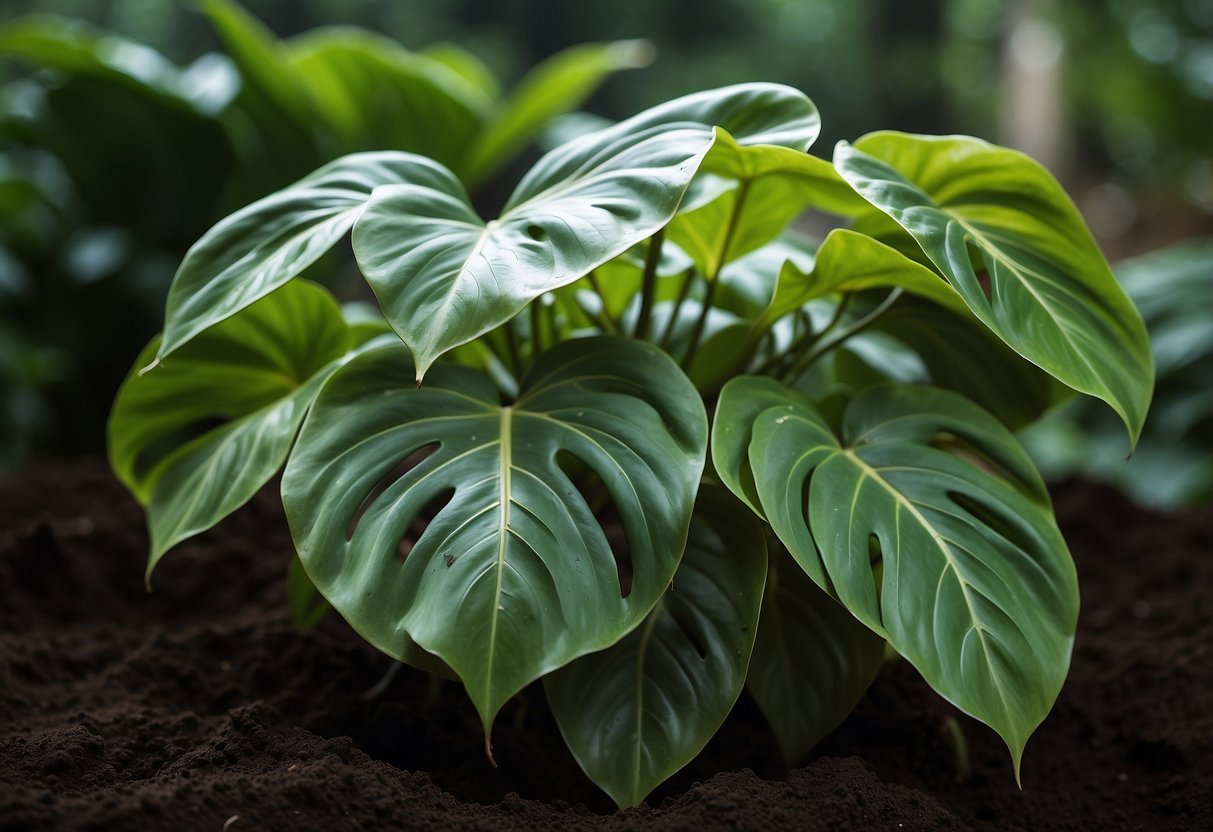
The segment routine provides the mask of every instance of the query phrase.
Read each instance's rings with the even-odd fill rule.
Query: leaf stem
[[[819,340],[788,368],[782,377],[789,383],[824,355],[845,341],[861,333],[875,323],[890,309],[903,293],[902,287],[895,287],[873,310],[850,324],[828,339]],[[823,334],[830,329],[833,323],[823,330]]]
[[[708,278],[703,305],[688,343],[688,349],[682,361],[684,371],[689,369],[700,346],[700,341],[710,311],[714,302],[719,275],[727,261],[727,257],[739,224],[740,217],[750,190],[751,180],[741,181],[722,243],[715,270]]]
[[[589,315],[606,334],[617,334],[619,330],[617,322],[612,318],[607,310],[607,304],[600,285],[597,279],[596,270],[591,270],[586,277],[592,289],[598,297],[601,304],[601,312],[598,316]]]
[[[683,273],[678,295],[675,301],[669,318],[657,345],[663,349],[667,349],[672,337],[682,308],[688,296],[692,285],[695,272],[694,267],[688,267]]]
[[[529,308],[529,317],[531,341],[530,358],[532,365],[543,352],[543,344],[542,305],[543,295],[531,301]]]
[[[508,353],[513,373],[516,378],[521,379],[523,372],[523,366],[519,344],[515,329],[515,323],[517,319],[516,317],[506,323],[504,327]]]
[[[664,242],[665,230],[661,228],[650,237],[642,281],[641,305],[633,334],[637,339],[647,340],[651,323],[652,310],[656,294],[657,272]]]

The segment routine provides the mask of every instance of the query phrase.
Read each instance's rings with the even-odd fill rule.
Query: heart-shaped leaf
[[[687,96],[568,143],[545,155],[522,180],[499,218],[485,224],[474,211],[460,182],[450,173],[431,182],[379,187],[354,228],[353,244],[358,261],[393,326],[413,352],[419,379],[440,355],[508,321],[536,297],[573,282],[663,228],[673,216],[687,188],[716,137],[716,126],[728,131],[741,143],[803,144],[817,129],[816,112],[802,93],[779,85],[749,84]]]
[[[757,636],[750,662],[746,686],[771,726],[785,762],[790,767],[804,757],[815,744],[843,722],[871,684],[883,662],[885,642],[815,584],[783,550],[771,555]]]
[[[669,589],[641,625],[609,649],[583,657],[543,679],[547,697],[565,740],[585,772],[623,808],[638,805],[652,789],[693,759],[722,724],[743,688],[759,613],[767,564],[763,532],[753,515],[722,488],[708,486],[699,495],[684,556]]]
[[[281,288],[200,335],[147,372],[139,372],[158,348],[155,340],[145,349],[118,393],[108,426],[110,463],[116,475],[147,508],[151,541],[147,575],[172,546],[209,528],[249,500],[282,466],[304,416],[321,383],[335,369],[353,342],[337,303],[322,288],[302,281]]]
[[[464,682],[488,732],[500,705],[525,685],[581,655],[608,647],[638,624],[663,594],[681,556],[706,449],[706,416],[697,392],[669,357],[654,347],[618,337],[565,341],[541,357],[524,378],[517,402],[503,407],[497,389],[483,376],[461,367],[440,365],[420,389],[406,348],[396,343],[367,351],[334,374],[318,397],[283,476],[283,498],[294,539],[310,578],[329,601],[372,645],[397,658],[409,637],[447,663]],[[609,497],[619,514],[631,560],[621,568],[586,498],[560,465],[566,455],[597,475]],[[450,499],[434,514],[402,560],[399,543],[434,500]]]
[[[1134,444],[1140,433],[1151,396],[1154,372],[1146,330],[1137,312],[1120,287],[1072,203],[1049,173],[1023,154],[970,138],[941,138],[877,132],[858,141],[855,146],[839,143],[834,164],[855,189],[910,233],[976,316],[1016,351],[1070,387],[1104,400],[1120,415]],[[984,268],[984,278],[974,267],[969,248],[976,251]]]
[[[174,278],[167,300],[165,330],[157,358],[162,360],[195,336],[279,288],[309,267],[349,231],[376,187],[389,182],[413,181],[423,184],[446,180],[450,172],[426,158],[396,151],[353,154],[334,161],[285,189],[249,205],[215,225],[188,252]]]
[[[840,440],[808,399],[788,389],[782,404],[766,408],[753,420],[748,455],[761,505],[774,531],[811,578],[910,661],[939,693],[1004,736],[1017,770],[1025,742],[1051,708],[1067,671],[1079,600],[1074,567],[1053,518],[1047,492],[1024,450],[997,420],[957,394],[931,388],[892,384],[862,390],[846,408]],[[742,377],[725,386],[719,407],[734,407],[727,400],[774,396],[769,381]],[[884,562],[878,586],[872,567],[874,552]],[[721,435],[724,445],[735,449],[739,435]]]

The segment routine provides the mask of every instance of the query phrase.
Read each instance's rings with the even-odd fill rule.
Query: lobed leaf
[[[485,377],[461,367],[441,365],[420,389],[406,348],[396,343],[368,350],[333,375],[318,398],[284,474],[282,489],[290,527],[307,573],[328,601],[372,644],[397,659],[410,639],[448,664],[463,681],[488,733],[501,704],[525,685],[584,654],[608,647],[637,625],[664,593],[682,553],[706,447],[707,419],[697,393],[668,356],[651,346],[618,337],[566,341],[542,356],[525,377],[516,403],[503,407],[496,389]],[[618,511],[630,551],[630,566],[623,574],[588,501],[560,465],[566,453],[597,474]],[[428,506],[448,498],[403,556],[398,545]]]
[[[913,664],[933,688],[958,707],[994,728],[1006,740],[1018,773],[1023,746],[1052,706],[1067,672],[1079,601],[1074,567],[1053,518],[1047,491],[1023,449],[997,420],[957,394],[935,389],[892,384],[866,389],[855,396],[844,413],[841,440],[808,399],[788,389],[781,404],[763,409],[752,421],[748,442],[744,430],[713,437],[713,456],[735,458],[738,445],[745,443],[760,503],[773,529],[808,575]],[[724,387],[720,411],[762,394],[769,401],[775,394],[768,379],[739,378]],[[879,581],[873,572],[873,550],[882,562]]]

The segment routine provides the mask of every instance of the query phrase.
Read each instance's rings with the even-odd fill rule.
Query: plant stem
[[[531,333],[531,342],[530,359],[532,364],[536,361],[543,351],[542,301],[543,295],[531,301],[529,309],[529,318]]]
[[[523,365],[518,341],[514,326],[516,318],[507,322],[504,327],[508,351],[513,373],[516,378],[521,379],[523,372]]]
[[[903,292],[902,287],[895,287],[875,309],[852,323],[828,339],[820,340],[799,359],[792,364],[784,375],[784,380],[790,382],[805,371],[820,358],[848,339],[861,333],[881,318],[894,304]]]
[[[709,277],[702,308],[688,343],[688,350],[683,359],[682,366],[684,372],[689,369],[698,350],[708,316],[713,304],[720,272],[723,270],[749,192],[751,180],[743,180],[740,184],[723,240],[714,272]]]
[[[600,285],[597,279],[596,270],[591,270],[586,277],[592,289],[598,297],[602,307],[601,313],[597,316],[589,315],[605,334],[617,334],[619,329],[616,321],[612,318],[607,310],[607,305]]]
[[[669,318],[658,343],[659,347],[666,350],[672,337],[680,314],[681,308],[689,294],[695,272],[694,267],[690,267],[683,272],[680,288]]]
[[[753,372],[757,374],[765,374],[783,367],[778,374],[782,376],[801,353],[830,331],[838,324],[850,302],[852,294],[843,294],[840,299],[830,319],[820,331],[813,331],[809,316],[802,310],[798,314],[805,323],[805,332],[793,340],[786,350],[779,352],[772,350],[772,354]]]
[[[648,338],[653,307],[656,293],[657,273],[664,241],[664,227],[652,235],[649,241],[649,247],[646,258],[642,282],[641,305],[633,335],[638,339],[644,340]]]

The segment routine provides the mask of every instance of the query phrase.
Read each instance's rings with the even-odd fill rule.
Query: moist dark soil
[[[1000,739],[942,701],[902,662],[888,663],[853,716],[797,769],[785,771],[755,706],[743,698],[725,729],[691,765],[657,790],[642,807],[620,813],[583,775],[562,744],[537,690],[526,690],[500,715],[494,735],[495,769],[485,760],[478,721],[460,686],[402,669],[379,695],[368,695],[390,667],[334,614],[308,633],[295,630],[286,611],[284,577],[293,552],[274,493],[265,493],[213,531],[182,545],[159,565],[151,594],[142,585],[146,539],[142,513],[98,461],[48,468],[0,485],[0,830],[170,830],[559,829],[1151,830],[1213,830],[1213,511],[1166,516],[1141,511],[1105,488],[1070,482],[1054,490],[1059,518],[1078,564],[1083,602],[1072,670],[1055,710],[1027,747],[1020,791]],[[957,727],[968,742],[968,765],[949,738]]]

